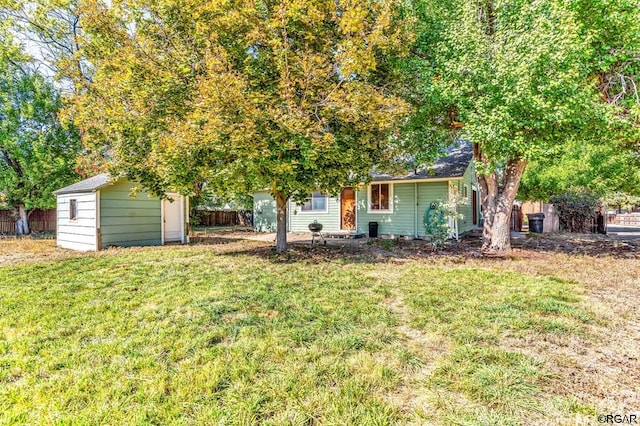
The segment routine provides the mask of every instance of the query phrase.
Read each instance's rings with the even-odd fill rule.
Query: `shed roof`
[[[469,141],[459,140],[444,151],[445,156],[439,159],[432,165],[409,171],[404,174],[395,174],[375,172],[371,172],[372,181],[389,181],[415,180],[453,178],[459,178],[463,176],[473,158],[472,146]]]
[[[64,187],[53,192],[54,195],[59,195],[75,193],[81,193],[94,192],[114,182],[114,180],[109,173],[103,173],[98,175],[97,175],[68,186]]]

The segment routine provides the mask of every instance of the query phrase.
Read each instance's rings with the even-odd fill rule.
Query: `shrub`
[[[578,191],[574,191],[552,196],[549,201],[557,208],[561,228],[569,232],[581,233],[582,232],[590,232],[589,228],[592,220],[597,212],[601,209],[601,201],[597,196],[591,193]]]
[[[457,211],[456,204],[455,202],[447,203],[441,201],[437,201],[432,203],[425,213],[424,220],[424,224],[426,231],[431,237],[431,245],[433,248],[437,248],[445,244],[452,234],[452,230],[450,226],[450,220],[455,220],[462,217]]]

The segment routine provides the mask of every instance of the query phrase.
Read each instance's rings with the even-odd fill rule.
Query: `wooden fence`
[[[521,209],[518,205],[514,205],[512,209],[510,223],[510,230],[520,232],[522,231],[523,219],[523,213]]]
[[[253,212],[250,210],[240,210],[238,211],[197,211],[196,214],[199,220],[200,226],[253,226]]]
[[[31,231],[38,232],[56,232],[56,209],[52,209],[44,210],[36,209],[31,211],[29,217],[29,227]],[[0,234],[7,235],[11,235],[15,234],[16,229],[14,212],[10,210],[0,210]]]

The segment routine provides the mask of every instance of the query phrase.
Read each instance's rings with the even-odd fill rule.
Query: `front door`
[[[182,197],[176,195],[170,196],[173,200],[173,202],[167,199],[162,200],[163,206],[164,238],[164,242],[182,242]]]
[[[476,225],[478,224],[478,217],[477,198],[477,192],[478,191],[474,190],[472,192],[472,196],[473,224]]]
[[[340,197],[341,203],[341,229],[348,230],[355,229],[356,225],[356,209],[355,190],[350,187],[343,189]]]

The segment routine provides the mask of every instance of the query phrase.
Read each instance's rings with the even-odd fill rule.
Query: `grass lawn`
[[[298,261],[269,254],[268,244],[260,242],[109,250],[96,254],[81,254],[55,249],[51,241],[0,241],[0,424],[290,424],[369,425],[398,424],[571,424],[575,421],[595,423],[597,413],[628,413],[639,410],[637,358],[638,351],[637,302],[640,261],[555,255],[497,261],[485,259],[373,259],[359,252],[333,256],[330,248],[322,248],[322,257],[309,251]],[[625,310],[614,306],[617,302],[635,304]],[[616,273],[603,271],[604,264],[616,268]],[[631,295],[627,302],[618,299],[625,292]]]

